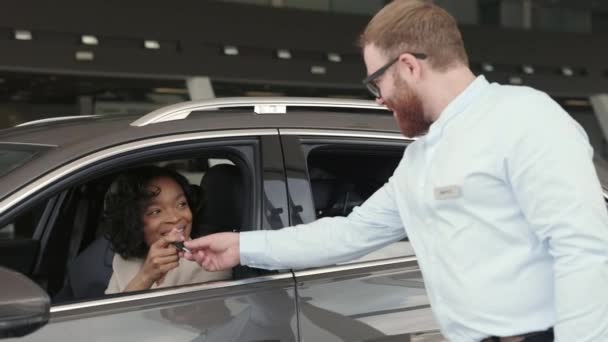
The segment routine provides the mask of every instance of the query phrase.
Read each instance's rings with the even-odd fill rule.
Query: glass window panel
[[[459,23],[466,24],[476,24],[478,15],[477,14],[477,7],[478,5],[477,0],[461,0],[457,1],[449,0],[436,0],[434,3],[443,8],[455,17]]]
[[[342,13],[365,14],[370,15],[374,14],[384,6],[385,0],[369,0],[363,1],[341,0],[331,0],[331,10],[335,12]]]
[[[306,9],[315,10],[330,11],[330,0],[285,0],[285,6],[288,7]]]
[[[586,33],[591,32],[591,11],[569,9],[565,8],[538,8],[536,12],[534,26],[542,30],[568,32],[577,32]]]
[[[597,12],[592,14],[592,32],[595,33],[608,33],[608,12],[604,13],[601,13]]]
[[[523,28],[523,6],[521,1],[502,1],[501,6],[501,19],[502,27],[511,28]]]
[[[245,4],[264,5],[269,5],[271,4],[270,0],[222,0],[220,1],[228,2],[232,2]]]
[[[486,26],[500,26],[501,20],[500,21],[501,11],[501,5],[500,0],[479,0],[478,7],[478,24]]]

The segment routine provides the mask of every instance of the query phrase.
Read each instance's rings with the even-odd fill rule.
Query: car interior
[[[129,170],[124,168],[119,171],[110,172],[75,186],[19,216],[10,224],[0,229],[0,264],[29,276],[46,290],[55,304],[86,300],[103,297],[112,271],[113,252],[110,243],[105,236],[104,218],[105,200],[116,178]],[[173,169],[188,179],[196,204],[192,209],[194,216],[191,238],[195,238],[217,232],[238,230],[251,225],[248,181],[240,161],[236,157],[211,154],[206,156],[146,163]],[[41,233],[38,228],[46,222],[55,222]]]
[[[316,214],[317,218],[337,216],[346,216],[357,206],[361,204],[383,185],[392,174],[401,159],[404,148],[397,146],[392,150],[385,146],[381,149],[375,149],[371,146],[337,145],[324,145],[312,148],[308,154],[307,163]]]
[[[105,237],[104,218],[105,200],[116,178],[128,169],[124,167],[119,170],[112,170],[72,186],[14,219],[10,224],[0,228],[0,264],[16,270],[32,278],[48,292],[55,305],[104,297],[104,292],[112,273],[112,261],[114,253],[109,242]],[[306,149],[308,170],[317,218],[329,216],[346,216],[385,183],[400,161],[405,146],[375,148],[371,145],[315,144]],[[250,183],[242,161],[236,156],[216,152],[191,158],[183,157],[166,160],[147,161],[129,167],[151,164],[173,169],[187,178],[194,194],[198,194],[198,205],[192,209],[195,214],[192,233],[193,238],[218,232],[229,231],[252,226]],[[260,270],[239,266],[233,270],[233,280],[260,275]]]

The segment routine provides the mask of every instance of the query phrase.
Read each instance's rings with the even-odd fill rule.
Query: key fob
[[[180,242],[174,242],[172,243],[177,250],[179,251],[191,253],[191,251],[186,247],[185,247],[183,242],[179,241]]]

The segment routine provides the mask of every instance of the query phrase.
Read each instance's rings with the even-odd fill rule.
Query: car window
[[[307,164],[316,218],[339,216],[348,216],[355,207],[360,205],[377,190],[384,185],[399,163],[406,145],[385,144],[348,144],[332,143],[330,144],[310,144],[303,146],[307,152]],[[409,243],[406,239],[385,247],[364,257],[350,262],[368,261],[413,255],[413,251]]]
[[[374,149],[364,148],[353,146],[341,146],[331,145],[314,148],[309,152],[307,160],[315,210],[317,218],[336,216],[347,216],[355,207],[360,205],[386,182],[399,162],[402,152],[397,149],[390,151],[381,151]]]
[[[43,213],[46,202],[20,215],[14,220],[0,228],[0,240],[19,239],[33,239],[39,220]]]
[[[251,202],[247,198],[251,191],[248,186],[251,182],[247,168],[237,156],[219,151],[204,151],[203,156],[196,155],[189,158],[167,159],[133,165],[90,180],[72,189],[60,209],[60,218],[53,228],[53,236],[61,237],[51,239],[44,255],[59,255],[68,260],[66,264],[47,262],[45,273],[49,275],[47,289],[55,304],[103,297],[112,275],[116,256],[114,252],[116,248],[108,237],[117,230],[108,230],[112,215],[116,215],[109,202],[118,195],[117,184],[120,178],[141,167],[152,166],[174,171],[185,178],[191,200],[189,210],[192,216],[190,237],[194,238],[218,232],[230,231],[251,225],[250,212]],[[201,281],[225,280],[231,277],[231,271],[211,276],[192,276],[192,284]],[[120,260],[120,264],[130,268],[144,261],[145,257],[132,257]],[[172,283],[182,281],[168,278],[162,281],[172,285],[187,285],[191,283]],[[171,224],[163,221],[159,227]],[[189,271],[198,272],[190,266]]]
[[[44,151],[50,148],[49,146],[24,144],[0,143],[0,176],[2,176],[17,168],[37,156]]]
[[[37,259],[37,252],[40,241],[40,222],[47,206],[47,200],[38,205],[21,213],[15,218],[6,223],[0,229],[0,265],[7,267],[27,275],[31,274]]]

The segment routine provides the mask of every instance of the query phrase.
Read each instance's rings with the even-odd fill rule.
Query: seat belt
[[[68,253],[68,257],[67,260],[68,262],[74,259],[77,255],[84,235],[88,211],[89,207],[88,203],[88,199],[86,195],[85,190],[82,188],[78,190],[80,192],[77,206],[75,214],[74,220]]]

